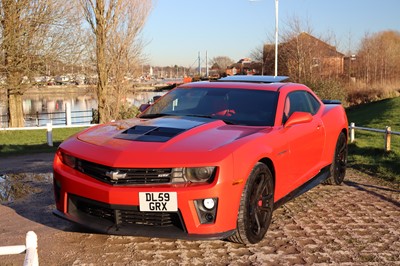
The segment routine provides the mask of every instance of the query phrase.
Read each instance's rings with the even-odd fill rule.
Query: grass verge
[[[12,155],[16,155],[34,153],[51,152],[55,152],[57,148],[63,140],[76,133],[86,128],[80,127],[78,128],[57,128],[53,129],[53,147],[48,146],[47,141],[47,136],[46,129],[30,130],[19,130],[11,131],[5,130],[0,131],[0,157],[4,157]]]
[[[349,144],[349,166],[385,180],[393,182],[400,183],[400,136],[396,135],[391,135],[391,152],[384,152],[384,134],[358,130],[356,130],[355,138],[356,142]],[[400,97],[383,100],[354,107],[347,109],[347,114],[349,122],[354,122],[357,126],[380,129],[385,129],[386,126],[391,126],[392,131],[400,132]]]

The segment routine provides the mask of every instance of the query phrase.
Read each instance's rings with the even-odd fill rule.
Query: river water
[[[51,120],[54,125],[61,124],[65,124],[65,112],[67,104],[71,107],[72,115],[72,124],[86,123],[90,123],[92,115],[92,109],[97,109],[97,100],[93,93],[89,91],[75,91],[70,89],[65,89],[65,94],[59,91],[52,93],[47,90],[44,92],[28,93],[23,96],[23,109],[25,120],[25,126],[43,126]],[[130,94],[125,99],[128,104],[132,106],[139,106],[152,100],[154,96],[164,95],[167,91],[142,91]],[[7,127],[7,104],[5,95],[3,93],[0,98],[0,127]]]

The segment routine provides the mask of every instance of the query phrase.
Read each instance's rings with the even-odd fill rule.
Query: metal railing
[[[377,129],[373,128],[361,127],[355,126],[355,123],[351,123],[349,127],[350,133],[350,141],[352,144],[355,140],[355,130],[361,130],[379,133],[383,133],[384,135],[384,148],[385,152],[389,152],[391,149],[391,136],[394,135],[400,135],[400,132],[392,131],[390,126],[386,126],[386,128],[384,129]]]
[[[25,253],[25,259],[23,265],[26,266],[38,266],[39,264],[38,254],[37,249],[37,236],[33,231],[29,231],[26,235],[26,244],[24,245],[6,246],[0,247],[0,255],[12,255]]]
[[[24,115],[25,123],[25,127],[38,127],[45,126],[49,123],[56,126],[59,125],[84,124],[88,124],[92,123],[93,117],[93,109],[88,110],[74,111],[48,112],[42,113],[37,112],[34,114]],[[4,115],[0,115],[0,128],[9,128],[8,114]]]
[[[5,115],[0,115],[0,128],[4,127],[8,127],[9,123],[8,118],[8,114],[3,114]]]
[[[27,115],[24,117],[26,126],[41,126],[45,125],[50,120],[53,125],[60,125],[65,124],[66,118],[65,120],[66,114],[65,112],[45,112],[41,113],[37,112],[35,114]]]

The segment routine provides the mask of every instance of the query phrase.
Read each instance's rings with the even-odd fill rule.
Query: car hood
[[[220,120],[205,118],[172,116],[174,117],[163,117],[152,119],[131,119],[99,126],[82,133],[76,137],[80,140],[92,144],[109,148],[115,150],[144,151],[150,151],[181,152],[211,151],[231,143],[248,136],[256,134],[263,130],[269,130],[264,127],[255,127],[235,125],[229,125]]]

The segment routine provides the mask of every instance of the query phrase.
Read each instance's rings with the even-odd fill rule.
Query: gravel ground
[[[246,246],[224,241],[191,241],[168,239],[106,235],[89,232],[82,232],[80,228],[52,215],[54,207],[53,199],[51,166],[52,154],[42,154],[34,157],[28,156],[0,159],[0,171],[3,199],[7,193],[3,193],[12,187],[17,192],[0,205],[0,246],[17,245],[24,244],[27,231],[33,230],[38,236],[39,265],[203,265],[340,265],[400,265],[400,189],[351,169],[350,168],[343,186],[319,186],[274,211],[273,221],[264,240],[255,245]],[[0,265],[23,265],[24,254],[0,256]],[[14,185],[10,186],[5,180],[14,180]]]

